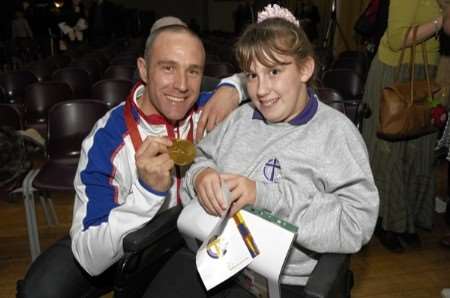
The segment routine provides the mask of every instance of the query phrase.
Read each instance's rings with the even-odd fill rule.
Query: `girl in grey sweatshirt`
[[[297,297],[316,264],[316,253],[355,253],[371,239],[378,213],[379,197],[372,175],[365,145],[357,129],[345,115],[320,102],[316,94],[308,85],[313,75],[315,65],[312,47],[295,18],[288,11],[274,5],[258,15],[258,23],[249,26],[237,42],[237,58],[247,77],[247,89],[251,102],[240,107],[199,143],[197,157],[187,173],[183,182],[184,202],[195,198],[209,214],[221,215],[226,209],[221,190],[222,182],[230,189],[232,202],[231,215],[248,204],[267,210],[298,227],[297,237],[288,257],[280,280],[282,297]],[[205,291],[198,276],[189,270],[180,273],[181,263],[185,269],[188,263],[195,269],[195,257],[181,251],[170,260],[166,268],[172,266],[173,270],[162,270],[171,273],[170,278],[177,280],[177,285],[163,288],[155,286],[169,277],[159,276],[147,293],[163,293],[165,297],[178,297],[177,292],[189,297],[209,297],[217,294],[228,297],[247,297],[248,293],[235,287],[234,282],[227,282],[209,292]]]

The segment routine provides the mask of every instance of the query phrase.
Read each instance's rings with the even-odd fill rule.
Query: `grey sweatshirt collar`
[[[304,124],[311,120],[316,113],[318,108],[318,102],[317,97],[315,93],[312,88],[308,88],[307,91],[309,99],[304,109],[296,116],[291,120],[289,122],[290,124],[299,126]],[[252,119],[262,120],[265,120],[263,115],[256,109],[255,108]]]

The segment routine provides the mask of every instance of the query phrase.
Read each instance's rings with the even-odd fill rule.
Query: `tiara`
[[[289,10],[280,6],[276,4],[270,5],[272,4],[268,4],[264,9],[258,13],[257,23],[259,23],[267,19],[274,18],[281,18],[286,20],[292,23],[297,26],[300,26],[299,22]]]

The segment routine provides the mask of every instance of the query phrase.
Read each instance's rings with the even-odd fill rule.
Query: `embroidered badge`
[[[279,161],[277,158],[273,158],[268,161],[264,166],[263,171],[264,176],[268,181],[276,183],[278,182],[281,176],[281,166]]]

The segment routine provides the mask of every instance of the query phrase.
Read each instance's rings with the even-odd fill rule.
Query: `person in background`
[[[81,3],[81,0],[72,0],[68,3],[65,3],[62,9],[61,15],[60,17],[61,19],[58,25],[64,36],[68,38],[69,44],[80,43],[84,40],[84,32],[88,27],[86,12],[83,3]],[[68,49],[67,48],[66,40],[62,39],[60,43],[60,50]]]
[[[15,16],[16,16],[11,25],[11,32],[13,52],[15,56],[19,58],[24,63],[31,61],[36,55],[35,51],[33,51],[33,33],[30,27],[28,20],[24,16],[23,11],[17,9]]]
[[[434,208],[433,201],[435,193],[435,182],[433,172],[433,150],[437,137],[436,133],[431,134],[405,141],[390,142],[377,137],[380,98],[383,88],[394,83],[394,74],[397,69],[404,39],[408,28],[413,25],[418,25],[417,40],[419,44],[424,43],[427,50],[428,70],[433,80],[436,73],[436,66],[439,60],[439,42],[436,37],[441,29],[444,20],[442,11],[437,0],[398,0],[390,2],[387,28],[380,42],[376,57],[372,61],[367,80],[363,101],[367,103],[372,111],[372,115],[364,124],[362,133],[368,148],[371,164],[376,184],[380,193],[380,219],[375,233],[384,247],[394,252],[403,252],[406,247],[416,247],[421,243],[417,233],[417,226],[429,230],[432,226]],[[415,80],[425,79],[424,67],[420,45],[415,56]],[[409,80],[409,67],[404,67],[400,76],[401,80]],[[406,38],[406,47],[411,46],[413,41],[412,31]],[[406,49],[404,61],[410,61],[410,51]]]
[[[24,15],[22,11],[16,11],[15,16],[16,16],[12,23],[12,38],[17,40],[18,39],[32,39],[33,37],[33,33],[26,18],[25,19]]]
[[[440,39],[440,53],[441,55],[436,80],[442,87],[440,95],[441,96],[441,100],[448,110],[450,107],[449,96],[450,98],[450,76],[448,75],[450,71],[450,18],[448,14],[445,22],[442,29],[443,29],[439,37]],[[447,152],[446,158],[447,164],[447,189],[448,191],[446,199],[446,207],[445,218],[448,225],[450,225],[450,203],[449,199],[450,195],[450,123],[447,116],[447,124],[437,145],[436,150],[443,148],[446,148]],[[450,233],[442,238],[440,242],[444,247],[450,248]],[[449,14],[450,0],[439,0],[441,7]],[[442,297],[450,297],[450,289],[446,289],[447,296]]]
[[[221,216],[227,207],[221,192],[222,184],[226,184],[231,193],[231,205],[230,216],[247,205],[268,210],[282,219],[299,227],[295,245],[290,252],[280,279],[281,297],[303,297],[303,288],[317,261],[304,252],[318,252],[355,253],[370,240],[376,223],[379,201],[378,194],[371,172],[366,148],[363,139],[355,126],[345,115],[322,103],[310,85],[315,66],[313,48],[294,16],[286,9],[270,5],[258,15],[258,23],[248,26],[236,45],[237,58],[247,77],[247,90],[252,102],[243,105],[231,114],[226,120],[199,143],[197,156],[194,163],[188,171],[183,183],[183,204],[196,199],[208,214]],[[166,264],[151,283],[144,297],[197,297],[254,297],[230,279],[207,293],[196,270],[196,260],[195,253],[183,247]],[[178,281],[168,284],[168,279]]]

